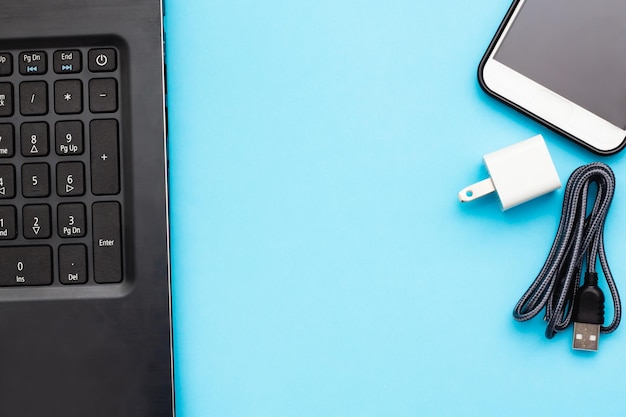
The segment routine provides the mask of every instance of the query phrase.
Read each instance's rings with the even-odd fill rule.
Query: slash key
[[[21,83],[19,88],[20,90],[19,97],[20,95],[20,111],[22,115],[45,115],[48,111],[48,91],[46,82],[42,81],[36,81],[32,82],[25,82]]]

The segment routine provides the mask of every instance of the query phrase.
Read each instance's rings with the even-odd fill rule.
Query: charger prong
[[[458,197],[461,202],[469,202],[482,197],[495,191],[495,187],[491,178],[486,179],[471,185],[465,188],[459,192]]]

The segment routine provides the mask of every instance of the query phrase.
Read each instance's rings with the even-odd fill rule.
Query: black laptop
[[[0,0],[0,417],[170,417],[174,414],[168,241],[162,6],[159,0]]]

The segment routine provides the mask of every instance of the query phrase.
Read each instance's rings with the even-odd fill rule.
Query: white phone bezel
[[[619,148],[623,143],[626,137],[626,131],[586,109],[494,59],[495,55],[526,0],[520,0],[506,25],[484,63],[482,71],[483,82],[487,88],[497,95],[515,104],[528,112],[601,152],[610,152]]]

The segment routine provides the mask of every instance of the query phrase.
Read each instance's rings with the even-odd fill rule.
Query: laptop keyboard
[[[0,50],[0,287],[56,287],[79,286],[90,287],[123,282],[122,222],[123,214],[121,155],[121,74],[118,49],[111,47],[73,47],[68,49],[51,48],[20,50]]]

